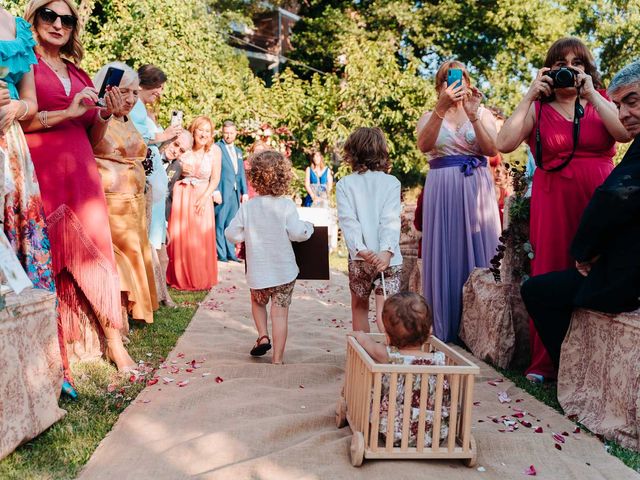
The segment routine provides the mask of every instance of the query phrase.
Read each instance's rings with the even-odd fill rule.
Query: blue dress
[[[51,260],[50,245],[46,227],[42,201],[34,167],[22,128],[15,120],[0,140],[0,161],[4,162],[5,179],[4,232],[26,272],[35,287],[55,291]],[[18,85],[24,75],[31,70],[31,65],[38,63],[33,49],[36,44],[32,36],[30,24],[21,18],[16,17],[16,37],[12,40],[0,41],[0,65],[9,68],[4,80],[7,84],[12,99],[19,99]]]
[[[166,244],[166,219],[165,208],[168,191],[168,176],[163,166],[161,156],[157,145],[149,145],[149,143],[156,135],[162,131],[148,115],[145,107],[142,101],[138,100],[136,104],[130,113],[130,117],[134,125],[147,144],[152,153],[153,171],[147,178],[151,185],[152,203],[151,221],[149,229],[149,239],[154,249],[159,250],[164,242]]]
[[[322,173],[319,177],[311,167],[310,170],[310,181],[311,187],[314,192],[317,196],[326,196],[327,192],[326,186],[328,181],[328,176],[329,168],[326,166]],[[311,195],[307,194],[307,195],[303,201],[302,207],[310,207],[313,205],[313,201]]]

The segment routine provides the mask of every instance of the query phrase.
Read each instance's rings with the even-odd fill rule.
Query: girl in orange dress
[[[172,205],[168,229],[168,246],[169,264],[167,272],[167,281],[169,285],[180,290],[206,290],[217,284],[217,260],[215,230],[215,220],[212,195],[219,183],[221,168],[221,149],[213,143],[213,123],[208,117],[200,116],[195,119],[189,127],[194,139],[193,149],[183,155],[180,159],[183,170],[181,179],[174,185]]]

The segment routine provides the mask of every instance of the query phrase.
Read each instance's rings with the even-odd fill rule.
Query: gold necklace
[[[62,66],[58,68],[53,65],[42,56],[41,55],[42,60],[57,74],[60,74],[62,70],[65,70],[65,74],[66,72],[66,63],[65,65],[63,61],[62,64]]]
[[[573,120],[573,116],[574,114],[570,112],[566,112],[568,111],[563,107],[561,103],[556,101],[556,103],[558,106],[562,111],[568,120]]]

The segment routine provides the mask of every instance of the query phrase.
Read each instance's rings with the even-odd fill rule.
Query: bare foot
[[[137,365],[133,359],[131,358],[120,339],[109,339],[105,352],[106,358],[115,364],[119,372],[128,372],[136,369]]]

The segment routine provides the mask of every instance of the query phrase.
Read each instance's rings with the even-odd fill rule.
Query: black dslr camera
[[[546,71],[544,75],[550,76],[553,81],[553,88],[564,88],[575,87],[575,81],[578,71],[572,68],[568,67],[561,67],[557,69]]]

